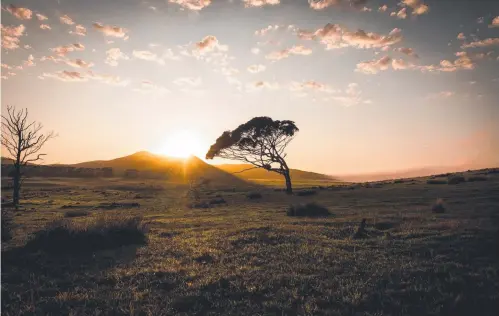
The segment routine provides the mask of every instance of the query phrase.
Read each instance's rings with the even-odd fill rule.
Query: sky
[[[499,1],[433,0],[372,1],[350,0],[147,0],[33,0],[2,2],[1,98],[3,114],[8,105],[28,109],[30,117],[59,135],[44,148],[45,163],[71,163],[120,157],[144,150],[167,155],[192,153],[203,159],[209,147],[223,131],[232,129],[256,116],[269,116],[275,119],[294,121],[300,130],[287,149],[287,162],[293,168],[332,174],[350,174],[393,171],[432,166],[467,166],[477,168],[499,166]]]

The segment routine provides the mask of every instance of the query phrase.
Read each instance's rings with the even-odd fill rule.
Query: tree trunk
[[[15,167],[13,179],[13,205],[17,207],[19,205],[20,193],[21,179],[20,165],[16,165],[13,167]]]
[[[285,177],[286,185],[286,193],[288,194],[292,194],[292,185],[289,170],[288,170],[282,175]]]

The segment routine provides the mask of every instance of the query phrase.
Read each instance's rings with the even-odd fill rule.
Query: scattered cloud
[[[56,79],[61,81],[68,82],[81,82],[88,81],[88,79],[85,75],[85,74],[75,71],[68,71],[64,70],[66,71],[62,71],[54,73],[43,73],[43,77]]]
[[[411,48],[407,48],[403,47],[401,48],[396,48],[395,51],[402,53],[415,58],[419,58],[419,56],[413,51],[415,50]]]
[[[227,51],[229,46],[225,45],[220,45],[218,39],[214,36],[210,35],[205,37],[200,41],[196,43],[196,50],[200,53],[202,54],[216,50],[221,51]]]
[[[161,95],[167,93],[171,92],[170,91],[164,87],[157,85],[152,82],[147,80],[143,80],[140,84],[140,87],[138,88],[133,89],[133,91],[142,93],[147,94],[157,94]]]
[[[184,8],[195,11],[199,11],[208,6],[211,4],[211,0],[167,0],[171,3],[174,3],[179,5]]]
[[[64,15],[59,18],[59,19],[62,24],[73,25],[74,23],[74,22],[68,15]]]
[[[1,27],[1,38],[2,48],[11,50],[19,48],[20,41],[20,37],[24,35],[25,27],[21,23],[21,25],[14,27],[16,26],[6,26],[0,25]]]
[[[389,69],[392,62],[392,60],[389,56],[385,56],[381,58],[376,60],[376,59],[370,61],[358,63],[356,71],[361,72],[367,74],[375,74],[379,72],[379,71],[383,71]]]
[[[48,19],[46,16],[39,13],[36,13],[36,16],[39,21],[44,21]]]
[[[370,104],[373,102],[368,99],[363,99],[362,92],[359,88],[357,83],[350,83],[345,90],[340,93],[340,94],[336,96],[332,96],[330,99],[334,101],[338,102],[342,105],[347,107],[356,105],[361,104]]]
[[[94,66],[94,64],[90,62],[86,62],[80,59],[77,59],[73,60],[65,60],[66,64],[75,68],[89,68]]]
[[[317,82],[318,81],[308,80],[310,81],[300,82],[292,82],[289,87],[290,90],[295,92],[297,91],[310,90],[318,92],[333,93],[337,92],[331,87],[329,85]]]
[[[244,3],[246,8],[247,7],[260,7],[270,5],[276,5],[280,4],[280,0],[242,0]]]
[[[493,46],[499,45],[499,38],[486,38],[488,39],[474,41],[466,44],[464,44],[460,47],[464,49],[469,48],[477,48]]]
[[[479,24],[483,24],[484,22],[484,17],[480,17],[478,18],[477,19],[477,23]]]
[[[466,40],[466,35],[465,37],[464,33],[460,32],[462,33],[460,33],[457,35],[457,39],[462,40]]]
[[[81,25],[76,25],[75,30],[76,31],[69,31],[70,34],[73,34],[81,36],[86,36],[87,31],[85,27]]]
[[[258,48],[252,48],[251,51],[252,54],[258,55],[260,53],[260,49]]]
[[[117,86],[127,86],[130,82],[126,80],[123,80],[118,76],[106,74],[99,74],[92,71],[88,71],[88,77],[91,79],[107,84]]]
[[[33,12],[29,9],[27,8],[17,7],[11,4],[8,4],[5,10],[7,11],[17,18],[21,20],[28,20],[32,18],[32,14]]]
[[[116,26],[106,25],[96,22],[97,23],[93,23],[93,27],[97,30],[103,33],[104,35],[113,37],[122,38],[126,39],[128,30],[125,29],[121,27]]]
[[[40,29],[45,30],[51,30],[51,27],[49,25],[45,24],[41,24],[40,27]]]
[[[49,49],[52,51],[56,54],[60,56],[64,56],[68,54],[70,52],[77,51],[81,51],[85,48],[83,44],[77,43],[73,43],[75,44],[64,45],[66,46],[61,46]]]
[[[406,19],[407,17],[407,10],[404,6],[404,8],[401,8],[398,12],[394,12],[390,13],[390,16],[395,17],[397,17],[399,19]]]
[[[192,77],[183,77],[181,78],[176,79],[172,82],[176,85],[181,86],[189,86],[193,87],[200,86],[202,83],[202,79],[199,77],[194,78]]]
[[[29,55],[27,60],[23,62],[24,66],[35,66],[36,64],[34,62],[34,56],[31,54]]]
[[[134,50],[133,52],[133,56],[139,59],[156,62],[161,65],[165,65],[165,61],[161,58],[157,56],[158,55],[154,53],[146,50],[142,51]]]
[[[258,64],[256,65],[252,65],[247,68],[247,70],[251,73],[257,73],[262,72],[266,70],[266,66]]]
[[[388,6],[386,5],[384,5],[378,8],[378,12],[386,12],[388,10]]]
[[[495,27],[499,27],[499,16],[498,16],[494,18],[489,26],[491,28]]]
[[[427,98],[428,99],[444,99],[449,98],[455,95],[455,92],[449,91],[442,91],[440,92],[428,95]]]
[[[118,48],[112,48],[106,51],[106,63],[112,66],[117,66],[118,64],[118,60],[129,60],[129,57],[125,54]]]
[[[1,66],[1,68],[8,69],[6,70],[11,70],[12,68],[12,67],[6,64],[2,63]]]
[[[420,0],[402,0],[400,4],[400,5],[410,7],[412,10],[412,15],[420,15],[425,14],[429,11],[429,7]]]
[[[279,85],[277,82],[259,81],[255,81],[257,82],[247,84],[247,89],[245,89],[249,92],[256,91],[264,89],[271,90],[275,90],[279,89]]]
[[[262,29],[255,31],[255,35],[259,36],[263,36],[272,31],[277,30],[281,27],[278,25],[270,25]]]
[[[322,10],[327,8],[331,6],[341,5],[344,6],[349,6],[354,8],[359,9],[362,11],[370,11],[370,9],[365,7],[364,4],[368,1],[366,0],[308,0],[309,5],[311,9],[318,10]]]
[[[301,45],[297,45],[292,47],[291,48],[278,51],[272,52],[265,56],[266,59],[277,61],[282,59],[287,58],[291,55],[308,55],[312,54],[312,50]]]
[[[331,49],[348,47],[371,48],[376,48],[390,46],[400,42],[403,38],[400,28],[395,28],[387,35],[383,35],[372,32],[367,32],[360,29],[353,32],[348,30],[337,24],[332,24],[328,23],[327,25],[314,31],[299,30],[297,34],[299,38],[306,40],[318,40],[325,45],[327,49]]]

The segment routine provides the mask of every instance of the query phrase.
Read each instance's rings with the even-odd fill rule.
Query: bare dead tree
[[[1,144],[4,151],[6,150],[13,162],[14,171],[12,175],[13,179],[13,205],[18,207],[19,203],[22,175],[22,168],[28,164],[40,161],[45,154],[39,153],[46,142],[56,136],[52,131],[46,134],[42,133],[43,124],[35,121],[31,122],[28,121],[28,110],[24,109],[18,110],[14,107],[8,106],[6,115],[2,115],[1,136]]]
[[[232,131],[227,131],[222,134],[210,148],[206,156],[207,159],[212,159],[218,157],[246,162],[254,166],[254,167],[239,171],[242,172],[257,168],[262,168],[280,174],[285,178],[286,186],[286,192],[289,194],[293,193],[289,168],[285,160],[286,155],[284,152],[287,146],[294,137],[295,133],[299,131],[293,121],[285,120],[281,121],[272,119],[268,117],[255,117]]]

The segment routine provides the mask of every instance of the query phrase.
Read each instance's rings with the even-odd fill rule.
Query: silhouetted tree
[[[2,115],[2,129],[1,142],[2,146],[8,153],[13,161],[13,165],[14,169],[12,174],[13,182],[13,205],[19,206],[19,200],[21,184],[22,170],[28,163],[32,163],[41,160],[44,155],[39,152],[48,140],[55,137],[54,133],[43,134],[41,131],[43,127],[42,124],[35,121],[28,123],[28,109],[22,109],[17,111],[15,107],[7,106],[7,115]]]
[[[293,121],[285,120],[284,121],[274,120],[268,117],[255,117],[232,131],[225,131],[210,148],[206,155],[206,159],[212,159],[216,157],[247,162],[255,166],[254,168],[245,169],[242,172],[252,169],[261,168],[280,174],[285,178],[286,184],[286,193],[292,194],[292,187],[289,168],[285,160],[286,155],[284,152],[285,148],[294,137],[295,133],[299,131]]]

